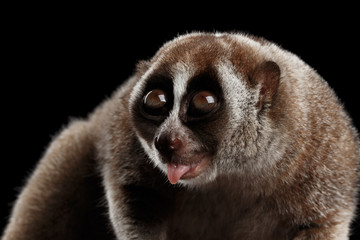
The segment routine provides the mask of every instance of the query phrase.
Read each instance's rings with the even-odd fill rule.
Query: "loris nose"
[[[170,136],[166,135],[161,135],[161,136],[156,138],[155,141],[155,146],[156,148],[159,152],[165,159],[163,160],[170,161],[171,161],[171,157],[173,153],[181,148],[183,144],[181,140],[178,138],[171,138]]]

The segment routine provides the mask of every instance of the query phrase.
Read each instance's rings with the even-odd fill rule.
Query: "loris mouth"
[[[198,176],[203,172],[204,172],[209,165],[211,160],[211,156],[208,154],[204,154],[199,156],[199,160],[194,163],[189,164],[169,163],[167,165],[167,175],[169,180],[171,184],[175,184],[181,179],[190,179],[194,178]]]

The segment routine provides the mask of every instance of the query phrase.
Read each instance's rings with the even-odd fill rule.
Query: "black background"
[[[0,226],[2,230],[17,194],[54,135],[74,117],[84,117],[133,73],[136,63],[140,60],[149,59],[162,44],[180,34],[196,30],[205,31],[240,31],[264,37],[295,53],[316,70],[325,78],[334,89],[352,117],[356,126],[360,128],[360,118],[358,114],[359,94],[358,60],[359,52],[357,32],[359,28],[358,20],[352,11],[355,7],[314,10],[312,6],[304,6],[298,15],[292,12],[297,6],[291,7],[289,11],[281,9],[277,12],[265,9],[265,14],[258,11],[258,7],[233,9],[234,5],[211,12],[203,10],[191,11],[179,9],[179,13],[172,13],[178,6],[156,12],[139,3],[137,7],[84,5],[80,6],[56,6],[30,5],[12,6],[6,15],[2,32],[2,74],[1,96],[2,100],[2,147],[3,153],[1,169],[2,183]],[[356,224],[358,229],[359,219]]]

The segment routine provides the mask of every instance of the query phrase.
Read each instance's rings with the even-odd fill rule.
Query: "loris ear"
[[[150,62],[145,60],[141,60],[143,61],[139,61],[136,66],[136,70],[137,76],[141,76],[148,70],[150,66]]]
[[[252,79],[252,83],[259,85],[260,83],[260,87],[259,100],[257,106],[260,110],[265,103],[271,103],[275,94],[277,91],[279,84],[280,76],[281,72],[279,67],[275,62],[271,61],[266,61],[257,66],[253,74]]]

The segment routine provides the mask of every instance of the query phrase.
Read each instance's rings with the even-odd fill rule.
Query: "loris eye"
[[[143,99],[143,108],[146,114],[148,114],[152,116],[158,116],[162,115],[166,112],[166,108],[165,108],[167,101],[167,96],[165,92],[159,89],[154,89],[146,94]]]
[[[217,105],[218,101],[216,95],[208,91],[200,91],[195,94],[192,99],[189,108],[188,114],[194,117],[200,117],[206,114],[211,112]]]

